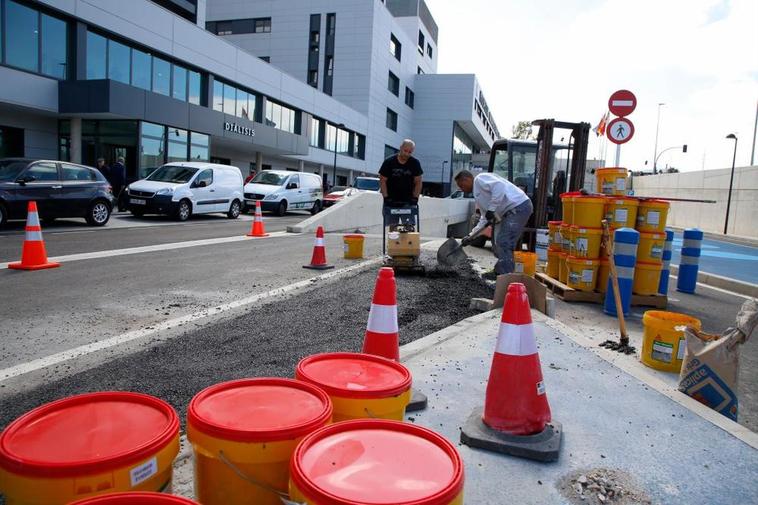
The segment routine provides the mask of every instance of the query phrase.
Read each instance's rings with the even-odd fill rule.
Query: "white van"
[[[145,178],[130,184],[127,189],[128,207],[131,213],[136,216],[152,213],[172,215],[180,221],[186,221],[192,214],[225,213],[231,219],[236,219],[242,210],[244,200],[243,193],[243,180],[239,167],[201,162],[172,162],[158,168]]]
[[[249,183],[244,186],[244,192],[245,202],[248,208],[254,209],[257,201],[261,201],[262,210],[273,212],[280,216],[284,216],[287,211],[297,209],[308,210],[314,215],[322,209],[323,197],[322,179],[319,175],[310,173],[275,170],[265,170],[258,173]]]

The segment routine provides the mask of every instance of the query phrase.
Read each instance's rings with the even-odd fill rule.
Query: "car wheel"
[[[4,227],[7,221],[7,212],[4,206],[5,205],[0,204],[0,228]]]
[[[318,200],[316,200],[313,205],[309,212],[313,215],[314,215],[321,211],[321,202]]]
[[[237,219],[239,216],[241,212],[241,205],[239,201],[235,199],[231,204],[227,216],[230,219]]]
[[[191,204],[188,200],[184,199],[179,202],[175,215],[175,218],[179,221],[186,221],[191,216],[192,212]]]
[[[286,200],[282,200],[279,204],[276,210],[276,215],[280,216],[280,217],[285,215],[287,210],[287,204]]]
[[[112,208],[104,201],[100,200],[92,203],[88,211],[86,218],[87,223],[92,226],[104,226],[108,221],[110,217]]]

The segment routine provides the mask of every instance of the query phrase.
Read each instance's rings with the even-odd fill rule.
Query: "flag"
[[[601,118],[598,124],[593,130],[596,134],[596,136],[603,136],[605,132],[606,127],[609,117],[610,112],[606,112]]]

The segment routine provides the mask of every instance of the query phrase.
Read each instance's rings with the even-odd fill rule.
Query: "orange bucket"
[[[669,202],[661,200],[641,200],[638,208],[636,229],[641,232],[665,232],[667,216],[670,206]]]
[[[576,192],[570,192],[562,193],[560,196],[562,204],[562,219],[564,224],[573,225],[573,217],[574,209],[573,207],[574,197],[580,195],[580,193],[575,191]]]
[[[590,259],[594,259],[599,258],[602,235],[603,231],[602,228],[586,228],[575,225],[571,227],[572,247],[570,254],[575,257]]]
[[[632,197],[606,197],[606,217],[610,228],[617,228],[624,227],[635,228],[639,203],[637,199]]]
[[[663,259],[663,250],[664,250],[666,234],[661,232],[641,232],[637,252],[637,261],[641,262],[658,263],[662,263]]]
[[[573,225],[582,227],[595,228],[600,227],[604,215],[605,197],[585,196],[580,195],[573,197]]]
[[[569,256],[566,261],[568,272],[568,280],[567,285],[572,288],[582,291],[594,291],[597,280],[597,275],[599,264],[599,260],[595,260],[579,258]]]
[[[561,251],[565,253],[569,253],[570,252],[572,240],[571,235],[571,225],[565,222],[560,226],[560,230],[561,242],[562,246]]]
[[[597,187],[596,191],[608,195],[617,195],[621,196],[626,195],[627,191],[626,190],[627,170],[624,168],[610,167],[612,168],[600,168],[595,171],[597,182]]]
[[[560,259],[559,257],[561,253],[557,251],[549,250],[547,251],[548,259],[546,269],[546,274],[550,277],[557,280],[559,277],[560,263]]]
[[[554,251],[561,251],[563,246],[562,245],[562,240],[560,231],[562,223],[562,221],[549,221],[548,223],[549,245],[548,249]]]
[[[522,251],[513,251],[514,263],[514,273],[522,273],[534,277],[536,270],[537,254],[532,252]]]

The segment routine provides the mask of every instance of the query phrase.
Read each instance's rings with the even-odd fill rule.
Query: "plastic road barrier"
[[[667,296],[670,271],[670,263],[672,256],[672,250],[674,234],[673,230],[667,228],[665,231],[666,236],[663,254],[663,266],[659,283],[658,293]]]
[[[621,228],[614,231],[614,242],[613,246],[614,250],[613,259],[618,277],[618,284],[620,293],[622,309],[625,316],[629,313],[631,306],[631,301],[638,242],[639,242],[639,232],[631,228]],[[609,283],[606,287],[606,295],[603,309],[605,313],[613,316],[617,315],[614,295],[609,278]]]
[[[683,237],[683,243],[677,281],[677,290],[683,292],[692,294],[695,293],[699,267],[699,260],[701,253],[701,248],[702,240],[704,235],[702,231],[696,228],[693,228],[684,230]]]

